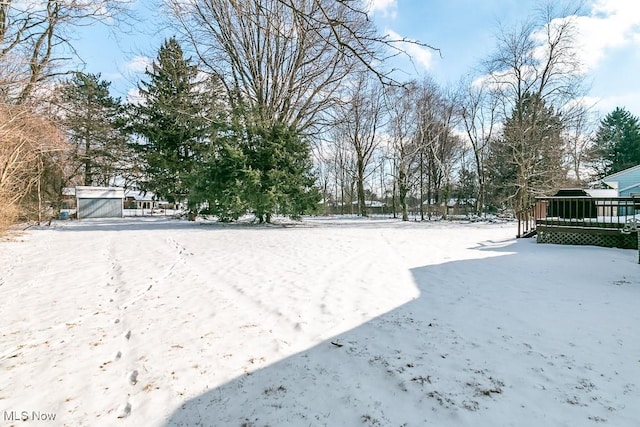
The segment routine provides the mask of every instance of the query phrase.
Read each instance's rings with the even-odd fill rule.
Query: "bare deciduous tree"
[[[38,85],[63,72],[61,67],[65,61],[77,56],[73,44],[73,29],[98,21],[110,22],[122,16],[131,0],[73,0],[65,1],[57,0],[25,1],[3,0],[0,4],[0,97],[15,103],[24,103],[32,96]]]
[[[476,199],[476,212],[481,212],[486,203],[486,187],[487,177],[486,162],[489,145],[497,130],[497,107],[498,98],[487,83],[482,81],[463,83],[462,88],[464,92],[462,96],[459,111],[464,130],[471,145],[478,186],[478,193]]]
[[[572,178],[577,186],[583,185],[585,176],[588,177],[589,173],[584,170],[585,165],[590,159],[590,149],[593,144],[593,138],[597,121],[589,106],[579,102],[571,106],[568,110],[564,112],[565,120],[565,131],[566,151],[572,174]]]
[[[402,220],[408,222],[407,196],[412,186],[417,156],[420,151],[420,144],[415,140],[418,133],[419,108],[418,104],[420,94],[418,86],[415,82],[410,82],[401,87],[389,87],[386,93],[386,105],[389,118],[389,132],[394,154],[396,177]]]
[[[333,180],[334,201],[339,202],[340,208],[339,212],[342,214],[349,213],[353,213],[353,201],[358,198],[354,196],[355,192],[353,188],[355,180],[355,163],[354,154],[352,148],[344,136],[339,129],[335,128],[331,132],[333,140],[330,148],[331,152],[331,156],[328,160],[330,163],[330,168]],[[349,207],[348,212],[345,208],[347,202]]]
[[[448,202],[452,174],[454,166],[464,151],[461,139],[454,133],[456,114],[455,105],[459,104],[455,92],[445,92],[429,79],[425,79],[419,86],[417,140],[419,148],[421,199],[424,195],[423,180],[426,174],[426,193],[428,204],[439,204]],[[442,214],[446,217],[447,212],[446,207]],[[429,219],[432,213],[429,209]]]
[[[181,29],[188,39],[206,71],[218,75],[226,87],[230,99],[236,108],[243,108],[259,122],[268,124],[279,122],[303,130],[318,118],[320,113],[325,111],[341,81],[352,69],[353,62],[344,51],[338,50],[325,40],[332,28],[320,25],[322,10],[316,1],[298,2],[299,14],[279,0],[247,0],[242,2],[226,0],[196,0],[188,3],[178,0],[166,0],[173,14],[181,24]],[[336,2],[330,2],[335,4],[331,6],[341,17],[349,10]]]
[[[414,61],[405,49],[407,45],[419,46],[440,52],[437,48],[422,42],[402,37],[397,38],[378,33],[367,14],[371,1],[353,0],[334,2],[323,0],[309,0],[317,5],[320,15],[307,15],[299,0],[277,0],[292,10],[296,14],[307,20],[314,21],[322,28],[328,27],[331,31],[322,35],[325,40],[337,50],[346,51],[349,57],[353,58],[360,66],[367,70],[384,85],[401,86],[403,85],[392,77],[393,70],[385,69],[379,66],[395,56],[405,56]],[[346,8],[346,15],[334,9],[335,3],[340,3],[341,8]]]
[[[383,125],[383,95],[382,88],[377,80],[370,79],[366,73],[359,73],[355,80],[349,88],[341,105],[336,108],[335,121],[336,137],[345,141],[353,154],[355,165],[354,177],[356,186],[359,213],[367,217],[367,209],[365,201],[365,182],[371,172],[370,168],[374,154],[379,145],[380,131]]]
[[[408,40],[394,40],[377,32],[367,14],[365,2],[359,1],[312,0],[195,0],[188,2],[181,0],[164,0],[170,12],[180,24],[178,29],[189,41],[206,71],[218,75],[225,84],[231,100],[256,114],[259,120],[269,123],[278,121],[303,131],[322,120],[324,114],[339,97],[337,93],[341,82],[357,68],[366,69],[381,81],[390,82],[390,71],[371,64],[383,64],[385,59],[403,52],[402,47]]]
[[[540,164],[533,159],[524,161],[528,154],[540,151],[529,149],[534,145],[544,143],[540,140],[523,140],[526,136],[539,135],[546,124],[537,119],[546,115],[542,111],[549,108],[557,112],[562,111],[567,104],[582,94],[582,72],[575,45],[575,13],[568,11],[557,13],[549,3],[542,11],[537,22],[528,23],[512,31],[503,31],[498,37],[497,51],[487,63],[489,72],[488,81],[500,94],[502,119],[510,118],[511,124],[510,139],[503,141],[515,155],[512,161],[517,170],[514,191],[509,197],[516,210],[528,207],[535,193],[543,189],[534,188],[532,178],[539,180],[542,171],[531,169]],[[551,188],[563,178],[546,174],[546,187]],[[563,151],[561,142],[558,146],[544,148]],[[558,140],[551,138],[545,142],[559,144]],[[534,130],[531,126],[541,128]],[[534,104],[530,100],[538,100]]]
[[[20,207],[25,198],[33,189],[37,188],[37,201],[41,204],[41,179],[46,170],[48,159],[52,154],[63,152],[66,148],[63,140],[58,130],[46,119],[23,107],[0,105],[0,231],[20,215]],[[38,209],[39,215],[42,209]]]

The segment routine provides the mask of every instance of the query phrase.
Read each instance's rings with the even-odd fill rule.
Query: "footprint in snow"
[[[128,379],[131,385],[135,385],[137,382],[138,372],[137,370],[132,370],[128,376]]]
[[[118,406],[117,414],[117,418],[125,418],[130,415],[131,411],[131,404],[128,402],[124,403],[126,404],[122,404],[119,408]]]

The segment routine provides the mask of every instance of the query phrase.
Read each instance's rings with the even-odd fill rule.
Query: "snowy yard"
[[[306,219],[302,224],[283,226],[214,225],[157,218],[55,222],[51,228],[32,229],[0,244],[0,425],[22,426],[21,416],[37,425],[98,426],[519,426],[640,426],[640,271],[635,250],[536,244],[534,239],[515,240],[515,223],[493,224],[402,223],[389,220]],[[36,420],[44,416],[56,418],[51,423]]]

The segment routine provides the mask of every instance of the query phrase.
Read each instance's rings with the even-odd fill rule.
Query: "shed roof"
[[[89,198],[90,199],[108,198],[119,199],[124,199],[124,189],[117,187],[104,187],[82,186],[76,186],[75,190],[76,198],[81,199]]]

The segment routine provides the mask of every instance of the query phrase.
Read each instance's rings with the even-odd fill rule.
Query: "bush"
[[[43,206],[48,205],[42,202],[47,194],[55,196],[60,189],[51,187],[51,182],[60,170],[61,159],[55,159],[67,148],[58,129],[44,117],[24,107],[0,104],[0,233],[4,232],[11,224],[20,219],[40,219]]]

